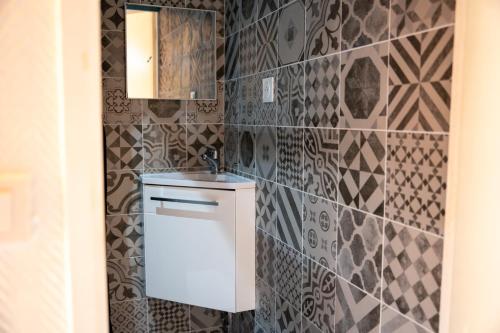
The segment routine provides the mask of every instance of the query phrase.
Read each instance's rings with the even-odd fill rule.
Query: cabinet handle
[[[168,198],[154,197],[149,198],[154,201],[168,202],[172,202],[190,204],[202,205],[213,206],[219,206],[219,203],[216,201],[208,201],[190,200],[182,199]]]

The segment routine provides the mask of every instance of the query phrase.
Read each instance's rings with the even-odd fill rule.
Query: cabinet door
[[[160,186],[144,186],[145,214],[144,218],[146,281],[146,295],[153,297],[227,311],[234,311],[235,303],[235,191],[230,191]]]

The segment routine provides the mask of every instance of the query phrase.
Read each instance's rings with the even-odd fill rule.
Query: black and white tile
[[[183,304],[152,298],[148,298],[148,311],[149,333],[176,332],[185,332],[189,331],[190,324],[189,319],[189,305]]]
[[[339,202],[345,205],[353,207],[382,217],[384,214],[384,196],[386,135],[382,132],[368,131],[340,130],[339,159]]]
[[[253,24],[240,31],[239,36],[240,47],[239,54],[239,63],[240,73],[242,76],[249,75],[256,73],[257,63],[257,24]],[[249,2],[255,1],[254,0],[250,0]]]
[[[381,318],[381,333],[424,333],[429,332],[418,325],[389,307],[384,305],[383,308]]]
[[[443,249],[443,239],[393,222],[386,222],[385,227],[384,249],[383,288],[382,297],[385,304],[397,310],[401,313],[411,318],[428,329],[437,332],[439,328],[439,318]]]
[[[124,78],[103,78],[103,106],[104,124],[141,124],[142,120],[142,104],[140,100],[132,99],[133,100],[127,98],[126,87]]]
[[[160,125],[145,125],[143,128],[143,135],[144,157],[145,167],[149,169],[173,169],[187,166],[186,165],[186,129],[184,125],[170,124],[164,124]]]
[[[237,124],[238,122],[239,99],[240,95],[239,88],[239,81],[237,80],[225,81],[224,112],[224,122],[227,124]]]
[[[227,313],[212,309],[205,308],[196,306],[190,306],[189,312],[190,318],[190,327],[191,331],[201,331],[207,329],[215,328],[223,326],[227,316]]]
[[[182,123],[186,123],[186,102],[178,100],[148,100],[143,102],[143,124],[147,125],[150,124],[161,124]]]
[[[147,299],[140,299],[142,300],[137,300],[114,303],[110,304],[110,322],[113,328],[113,331],[123,333],[148,333],[147,312]]]
[[[302,63],[298,63],[290,66],[280,68],[278,71],[277,86],[277,122],[278,126],[302,126],[304,122],[304,67]]]
[[[217,37],[224,38],[225,33],[224,32],[224,21],[225,13],[224,11],[225,7],[224,0],[185,0],[185,4],[187,8],[191,8],[205,10],[212,10],[216,11],[216,23]]]
[[[303,128],[278,127],[277,130],[277,181],[282,184],[301,190],[303,181],[303,146],[304,142],[303,137]]]
[[[256,284],[255,288],[256,290],[255,319],[256,323],[262,327],[266,333],[274,333],[275,331],[276,312],[275,311],[275,300],[276,296],[274,291],[260,279],[256,279]]]
[[[212,124],[223,123],[224,119],[224,82],[217,82],[217,95],[215,100],[205,100],[187,101],[187,122],[200,124],[201,123],[208,123]]]
[[[301,332],[301,312],[293,307],[293,306],[280,296],[276,296],[276,332]]]
[[[304,263],[302,285],[302,310],[304,317],[320,328],[322,332],[333,333],[335,328],[335,301],[336,279],[335,274],[322,266],[309,259],[304,258]]]
[[[258,21],[256,30],[257,52],[256,70],[260,72],[276,68],[277,66],[278,48],[277,44],[278,22],[278,13],[273,13]]]
[[[302,251],[302,220],[301,211],[303,196],[301,192],[282,185],[277,185],[277,235],[280,240],[299,251]]]
[[[277,187],[276,183],[260,179],[256,179],[256,223],[257,227],[263,230],[272,235],[276,235],[277,207],[277,199],[276,195],[277,191]]]
[[[220,161],[224,161],[224,151],[223,147],[224,137],[224,126],[221,124],[196,124],[196,125],[187,125],[187,155],[188,161],[187,163],[188,167],[206,167],[209,165],[204,161],[203,161],[201,156],[205,153],[208,148],[215,149],[218,153],[218,157]]]
[[[141,257],[144,253],[144,244],[142,215],[138,214],[136,215],[124,215],[106,216],[106,237],[107,259],[119,259],[133,257]]]
[[[257,229],[256,232],[256,276],[260,278],[263,282],[272,288],[274,288],[275,263],[276,251],[275,253],[276,241],[272,236],[261,230]]]
[[[128,258],[112,260],[107,260],[107,268],[108,286],[109,298],[111,303],[132,300],[138,300],[145,297],[145,283],[144,260],[142,257],[136,257],[132,258]]]
[[[224,166],[231,170],[237,170],[239,166],[239,138],[238,127],[234,125],[225,125],[224,128]]]
[[[383,223],[382,219],[345,207],[340,207],[339,212],[338,253],[338,257],[337,274],[376,298],[380,297],[381,286]]]
[[[279,0],[258,0],[258,17],[259,19],[277,10],[279,5]]]
[[[306,62],[305,65],[305,126],[312,127],[337,127],[339,121],[340,95],[340,55],[333,55]]]
[[[303,254],[333,271],[336,269],[337,245],[337,204],[311,195],[304,195],[303,214]]]
[[[274,181],[276,177],[276,128],[269,126],[259,126],[255,128],[256,134],[256,145],[255,149],[256,155],[256,175],[260,177],[264,178],[268,180]]]
[[[259,91],[257,90],[259,86],[257,81],[259,76],[255,75],[256,76],[249,76],[239,79],[240,92],[240,96],[238,118],[238,123],[241,124],[252,125],[255,123],[255,119],[258,107],[259,97]]]
[[[341,20],[342,9],[340,0],[306,0],[306,24],[307,22],[306,33],[307,39],[305,49],[307,59],[323,56],[340,51],[340,42]]]
[[[304,191],[328,199],[335,201],[337,200],[338,155],[338,131],[333,129],[324,129],[306,128],[304,131]]]
[[[240,34],[236,33],[226,38],[225,47],[225,79],[227,80],[235,78],[239,76],[240,74]]]
[[[234,0],[239,2],[240,10],[240,27],[243,28],[255,22],[257,18],[257,14],[258,0]]]
[[[245,172],[245,173],[253,175],[255,172],[255,128],[250,126],[240,126],[239,129],[239,154],[240,158],[239,167],[239,171]]]
[[[101,14],[102,30],[125,30],[125,19],[124,0],[101,0]]]
[[[305,10],[302,0],[294,2],[280,10],[279,15],[278,38],[278,53],[279,65],[281,66],[301,61],[304,59],[305,31]]]
[[[276,256],[275,261],[276,265],[275,274],[275,289],[280,296],[297,309],[300,309],[301,292],[302,264],[301,254],[281,242],[276,242]]]
[[[104,127],[106,144],[106,164],[107,170],[140,169],[143,167],[142,140],[142,125],[108,125]]]
[[[142,208],[141,199],[142,197],[141,192],[140,173],[136,171],[109,171],[106,176],[106,213],[110,215],[123,214],[132,214],[141,213]]]
[[[103,77],[125,77],[125,36],[123,31],[103,31],[101,37],[102,73]]]
[[[240,12],[239,14],[240,3],[239,1],[229,0],[225,0],[225,31],[226,37],[238,31],[240,27],[239,24],[239,18]]]

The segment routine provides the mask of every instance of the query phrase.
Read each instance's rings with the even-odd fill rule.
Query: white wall
[[[500,61],[500,0],[459,0],[457,3],[452,105],[446,234],[443,283],[441,332],[480,333],[500,333],[500,219],[498,211],[500,204]]]
[[[0,175],[10,172],[22,173],[31,179],[28,186],[28,197],[23,201],[28,217],[27,221],[14,221],[28,224],[28,232],[15,239],[5,232],[0,243],[0,332],[107,332],[103,209],[102,146],[100,119],[101,108],[100,95],[99,1],[81,1],[41,0],[35,1],[1,0],[0,8]]]

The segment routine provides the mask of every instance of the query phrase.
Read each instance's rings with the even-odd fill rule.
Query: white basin
[[[255,188],[255,181],[229,173],[224,173],[212,174],[208,172],[174,172],[172,173],[159,173],[143,174],[141,178],[144,185],[161,185],[186,187],[205,188],[230,189]]]

